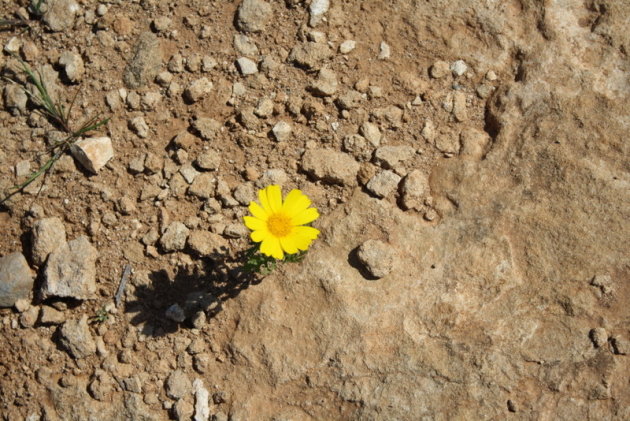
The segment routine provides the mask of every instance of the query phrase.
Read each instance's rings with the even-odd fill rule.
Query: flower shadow
[[[232,257],[226,249],[201,258],[200,263],[193,271],[183,269],[171,276],[164,269],[150,273],[148,285],[137,285],[134,292],[135,300],[125,302],[124,312],[133,314],[130,322],[135,326],[140,326],[140,333],[152,337],[161,337],[182,329],[188,329],[202,326],[205,320],[211,320],[221,311],[224,302],[237,296],[243,290],[262,281],[261,275],[245,271],[244,266],[247,258],[245,250]]]

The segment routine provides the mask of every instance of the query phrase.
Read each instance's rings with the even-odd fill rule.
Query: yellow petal
[[[291,218],[291,223],[294,225],[303,225],[312,222],[318,218],[319,214],[316,208],[309,208],[302,211]]]
[[[280,243],[279,239],[272,236],[268,236],[270,237],[265,238],[261,244],[260,249],[261,253],[265,254],[265,255],[273,257],[277,259],[282,259],[284,255]]]
[[[271,235],[268,232],[263,230],[258,230],[260,231],[253,231],[250,236],[251,240],[255,242],[260,242]]]
[[[293,236],[286,236],[288,237],[284,237],[280,238],[280,243],[284,251],[289,254],[293,254],[298,252],[298,248]]]
[[[269,203],[267,192],[267,188],[258,191],[258,195],[261,206],[266,214],[268,215],[268,214],[272,213],[272,209]]]
[[[282,207],[282,195],[280,186],[276,185],[271,185],[266,188],[267,194],[268,203],[273,213],[280,211]]]
[[[246,226],[248,228],[255,231],[256,230],[264,230],[268,227],[267,226],[266,222],[260,219],[254,217],[248,216],[244,216],[243,219]]]
[[[250,202],[249,206],[249,210],[251,214],[255,217],[264,221],[268,218],[268,214],[267,213],[258,203],[254,202]]]
[[[293,228],[293,236],[297,238],[304,238],[310,240],[316,239],[320,232],[320,231],[312,227],[306,226],[298,226]]]
[[[299,190],[293,189],[288,193],[286,197],[283,205],[283,209],[289,216],[293,216],[299,213],[309,207],[311,203],[310,199]]]

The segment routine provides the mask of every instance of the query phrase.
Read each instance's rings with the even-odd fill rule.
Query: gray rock
[[[337,98],[336,103],[341,110],[351,110],[358,107],[363,99],[362,93],[354,90],[350,90],[345,93],[341,95]]]
[[[180,370],[175,370],[170,374],[165,383],[166,395],[173,399],[179,399],[192,393],[192,384],[190,379],[187,374]]]
[[[452,71],[455,76],[461,76],[467,72],[468,68],[468,67],[466,63],[462,60],[457,60],[450,65],[450,70]]]
[[[325,67],[319,71],[317,79],[313,83],[310,88],[315,95],[321,96],[325,97],[334,95],[337,91],[338,85],[337,77],[335,72]]]
[[[202,139],[210,141],[216,139],[217,135],[220,131],[222,126],[220,122],[216,120],[211,118],[202,117],[196,119],[193,123],[193,128],[199,135]]]
[[[179,304],[175,303],[167,308],[165,315],[168,319],[172,320],[178,323],[182,323],[186,318],[186,316],[184,310]]]
[[[189,230],[183,223],[175,221],[171,223],[163,234],[160,239],[160,245],[164,251],[169,252],[182,250],[185,247],[187,238],[189,234]]]
[[[42,265],[46,260],[49,254],[53,251],[63,246],[66,242],[66,234],[64,225],[61,219],[57,217],[51,217],[38,220],[33,226],[32,233],[32,247],[31,251],[33,263],[37,266]]]
[[[375,278],[381,278],[388,275],[394,269],[395,255],[391,247],[387,244],[379,240],[367,240],[358,248],[357,255],[358,258],[368,272]]]
[[[17,252],[0,257],[0,307],[11,307],[15,305],[18,300],[28,298],[33,286],[34,278],[31,270],[28,265],[27,261],[21,253]]]
[[[309,150],[303,155],[301,165],[303,170],[316,179],[321,180],[328,183],[344,185],[356,185],[356,178],[360,167],[359,163],[347,154],[326,149]]]
[[[288,60],[294,63],[298,66],[310,69],[316,69],[320,68],[321,64],[333,56],[333,52],[326,43],[305,42],[296,46],[291,51]]]
[[[367,190],[375,195],[380,198],[384,198],[388,196],[395,191],[401,179],[399,175],[389,170],[385,170],[378,173],[371,178],[368,182],[366,186]]]
[[[96,138],[87,138],[78,141],[71,146],[71,152],[74,158],[85,168],[96,175],[100,169],[106,165],[109,160],[113,157],[114,153],[112,143],[110,137],[100,137]]]
[[[158,73],[162,64],[161,57],[161,51],[159,39],[152,32],[142,32],[139,36],[135,46],[133,56],[127,65],[123,73],[123,81],[128,88],[135,89],[141,88],[153,80]]]
[[[192,166],[192,165],[188,164],[183,166],[179,169],[179,173],[181,174],[188,184],[191,184],[194,180],[200,173]]]
[[[462,122],[468,120],[468,115],[466,101],[466,94],[460,91],[456,91],[453,96],[453,108],[452,112],[455,118],[458,122]]]
[[[290,137],[292,132],[292,128],[290,124],[284,121],[280,121],[275,124],[272,130],[274,137],[278,142],[282,142],[288,140]]]
[[[61,344],[73,358],[78,359],[88,357],[96,352],[96,345],[94,341],[87,322],[89,316],[85,315],[79,320],[69,320],[65,322],[59,330],[59,339]]]
[[[22,299],[17,299],[14,305],[15,309],[18,313],[22,313],[26,311],[30,308],[31,308],[31,304],[29,299],[24,298]]]
[[[342,54],[347,54],[354,50],[356,47],[356,41],[352,40],[345,40],[340,44],[339,48],[339,52]]]
[[[258,68],[256,62],[246,57],[241,57],[236,60],[237,66],[240,72],[244,76],[246,76],[254,74],[258,72]]]
[[[259,52],[258,48],[252,39],[247,36],[243,34],[235,34],[233,40],[233,44],[235,49],[241,54],[245,56],[258,56]]]
[[[80,55],[74,52],[65,52],[61,54],[59,59],[59,63],[64,69],[65,74],[67,78],[70,82],[79,82],[82,78],[85,70],[83,60]]]
[[[245,206],[249,205],[250,202],[256,200],[256,192],[253,185],[250,183],[244,183],[237,186],[234,190],[233,195],[234,199],[242,205]]]
[[[236,22],[238,29],[245,32],[259,32],[264,30],[272,15],[272,7],[266,2],[262,0],[243,0],[239,6],[237,11]]]
[[[387,169],[391,169],[395,167],[400,163],[412,158],[415,154],[415,149],[409,146],[404,145],[402,146],[384,146],[377,149],[374,154],[374,162]]]
[[[73,0],[50,0],[46,2],[47,9],[42,18],[43,22],[49,27],[49,29],[55,32],[63,31],[71,29],[74,25],[75,20],[75,16],[80,9],[78,4]]]
[[[379,51],[378,59],[383,60],[389,59],[391,55],[391,47],[386,42],[382,41],[380,44]]]
[[[448,156],[458,154],[460,149],[460,143],[458,137],[453,134],[449,132],[440,134],[435,138],[435,145],[438,150]]]
[[[351,154],[359,161],[369,161],[372,157],[373,152],[374,148],[363,136],[356,134],[354,135],[346,136],[343,141],[343,150]]]
[[[425,199],[429,193],[429,182],[426,174],[419,170],[413,170],[404,178],[401,189],[402,197],[402,204],[405,209],[412,209],[421,210],[423,207]]]
[[[55,249],[49,254],[44,271],[44,279],[40,293],[42,300],[51,296],[64,297],[70,297],[83,300],[92,298],[96,290],[95,278],[96,274],[95,262],[98,256],[98,252],[91,244],[86,236],[81,236]]]
[[[184,96],[188,101],[193,103],[198,101],[205,97],[208,93],[212,91],[213,87],[213,83],[205,77],[203,77],[194,81],[186,88],[184,92]]]

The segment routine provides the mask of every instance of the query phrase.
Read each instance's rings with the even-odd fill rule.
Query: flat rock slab
[[[99,137],[97,138],[87,138],[79,141],[72,145],[71,152],[75,159],[85,168],[89,171],[95,174],[113,157],[114,153],[112,143],[110,137]]]
[[[330,183],[344,185],[355,185],[357,174],[361,166],[348,154],[326,149],[308,150],[304,155],[302,161],[302,166],[303,170],[315,178]]]
[[[128,88],[135,89],[139,88],[145,85],[149,82],[153,80],[159,71],[162,63],[161,56],[161,52],[159,38],[150,32],[142,32],[134,48],[134,53],[123,73],[123,81]]]
[[[28,298],[33,286],[34,278],[31,270],[24,256],[20,253],[16,252],[0,258],[0,307],[10,307],[14,306],[17,300]]]
[[[35,222],[32,231],[32,259],[34,264],[38,266],[44,264],[48,256],[52,251],[61,248],[66,242],[66,233],[64,225],[61,219],[57,217],[50,217],[41,219]]]
[[[59,339],[61,344],[69,353],[74,359],[84,358],[95,353],[96,351],[96,345],[91,334],[87,321],[87,315],[85,315],[79,320],[67,320],[59,330]]]
[[[69,242],[50,254],[44,272],[44,280],[40,293],[42,300],[52,296],[61,297],[69,297],[83,300],[92,298],[96,290],[95,277],[96,272],[95,263],[98,254],[85,235]]]

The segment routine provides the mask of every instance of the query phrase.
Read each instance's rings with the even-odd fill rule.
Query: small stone
[[[198,256],[218,256],[223,255],[227,252],[228,244],[222,236],[205,230],[193,230],[188,237],[188,245]]]
[[[193,404],[186,399],[181,399],[177,402],[176,402],[173,408],[173,413],[177,421],[186,421],[190,420],[194,412]]]
[[[91,334],[87,321],[88,317],[86,314],[79,320],[67,320],[59,330],[59,339],[61,344],[69,353],[73,358],[78,359],[87,357],[94,354],[96,351],[96,345]]]
[[[146,92],[141,98],[140,104],[143,110],[148,111],[154,111],[158,106],[162,99],[162,95],[158,92]]]
[[[290,124],[284,121],[280,121],[273,126],[272,132],[276,141],[281,142],[288,140],[290,137],[292,132],[292,128]]]
[[[424,206],[424,201],[429,192],[429,184],[428,177],[421,170],[413,170],[404,178],[401,189],[402,199],[402,204],[405,209],[412,209],[421,210]]]
[[[234,189],[233,196],[241,205],[246,206],[252,201],[256,200],[256,193],[252,184],[250,183],[243,183],[238,186]]]
[[[462,60],[457,60],[450,65],[450,70],[452,71],[455,76],[462,76],[468,69],[468,67],[466,63]]]
[[[201,64],[201,56],[198,54],[193,54],[186,59],[186,69],[191,72],[195,72],[199,71]]]
[[[255,115],[261,118],[267,118],[273,114],[274,104],[272,100],[268,98],[262,98],[258,103],[254,111]]]
[[[241,223],[236,223],[232,224],[228,224],[225,228],[223,233],[226,237],[231,238],[246,238],[249,234],[249,230]]]
[[[200,173],[192,166],[192,165],[189,164],[182,166],[179,171],[180,173],[184,178],[188,184],[191,184],[194,180]]]
[[[264,30],[272,15],[272,7],[266,2],[262,0],[243,0],[237,10],[236,21],[236,25],[241,31],[248,32],[260,32]]]
[[[359,163],[347,154],[326,149],[313,149],[306,152],[302,158],[302,166],[303,170],[316,179],[333,184],[348,185],[356,185],[356,177],[360,167]]]
[[[313,27],[317,25],[322,22],[324,15],[328,10],[330,6],[330,0],[313,0],[309,7],[309,26]]]
[[[193,389],[195,397],[195,402],[194,421],[208,421],[210,415],[209,400],[209,394],[208,390],[204,386],[202,379],[196,379],[193,383]]]
[[[18,313],[22,313],[29,309],[31,306],[30,300],[25,298],[21,299],[19,299],[15,301],[14,307]]]
[[[298,66],[313,70],[320,68],[321,64],[333,56],[333,52],[326,43],[307,42],[295,46],[291,51],[287,60],[294,63]]]
[[[260,187],[272,184],[283,185],[288,181],[288,176],[283,169],[277,169],[273,168],[275,169],[270,169],[265,171],[261,179],[257,183]]]
[[[212,91],[213,87],[213,83],[206,78],[207,77],[203,77],[194,81],[185,89],[184,94],[185,98],[190,102],[194,103],[205,97],[208,93]]]
[[[9,54],[13,55],[17,54],[22,46],[22,41],[20,38],[16,37],[11,37],[4,47],[4,51]]]
[[[15,84],[7,84],[4,88],[4,104],[6,108],[10,112],[15,115],[26,115],[26,106],[28,99],[27,95],[22,87]]]
[[[393,169],[401,162],[407,161],[415,155],[415,149],[409,146],[402,145],[404,146],[384,146],[376,149],[374,156],[374,162],[386,169]]]
[[[80,9],[79,5],[73,0],[48,0],[46,3],[47,10],[42,17],[43,22],[48,26],[51,31],[56,32],[65,31],[70,29],[74,26],[75,16]]]
[[[596,348],[600,348],[608,342],[608,335],[605,329],[601,327],[597,328],[595,328],[590,330],[589,334],[591,341],[592,339],[593,344]]]
[[[198,311],[192,316],[191,321],[192,324],[195,329],[201,329],[206,326],[207,321],[207,317],[204,311]]]
[[[385,42],[383,40],[380,44],[378,59],[383,60],[389,59],[391,54],[391,49],[389,45]]]
[[[460,134],[460,141],[461,145],[460,156],[466,157],[477,160],[483,159],[487,146],[490,144],[491,139],[487,132],[473,128],[465,128]]]
[[[456,91],[453,96],[453,109],[452,111],[455,118],[458,122],[462,122],[467,120],[468,118],[467,110],[466,105],[466,97],[465,93],[460,91]]]
[[[496,81],[498,78],[495,72],[491,70],[490,70],[486,73],[485,78],[489,81]]]
[[[162,248],[165,252],[169,252],[183,250],[186,244],[186,241],[189,234],[189,230],[183,223],[175,221],[171,223],[167,228],[164,233],[160,239],[160,244]]]
[[[444,61],[440,60],[438,60],[431,66],[430,71],[430,76],[436,79],[438,79],[442,78],[448,74],[450,70],[450,67],[448,63]]]
[[[97,6],[96,13],[97,15],[102,17],[103,16],[107,13],[108,9],[108,7],[104,4],[100,4]]]
[[[28,299],[33,287],[34,278],[32,273],[24,256],[20,252],[12,253],[0,258],[0,307],[13,307],[19,299]]]
[[[254,74],[258,72],[258,68],[256,62],[246,57],[240,57],[236,62],[237,65],[240,72],[243,76],[246,76]]]
[[[387,244],[379,240],[367,240],[357,249],[357,256],[359,260],[371,276],[378,279],[388,275],[394,269],[395,256],[391,247]]]
[[[66,317],[64,313],[53,308],[48,306],[42,306],[40,312],[40,323],[47,325],[56,325],[64,323],[66,321]]]
[[[79,54],[72,52],[65,52],[61,54],[59,59],[59,63],[64,69],[65,74],[68,80],[73,83],[78,82],[83,79],[82,78],[85,70],[83,60]]]
[[[512,400],[508,400],[507,403],[508,410],[513,413],[514,413],[518,412],[518,407],[516,403]]]
[[[482,84],[477,87],[476,92],[478,96],[482,99],[486,99],[487,98],[491,95],[495,88],[493,86],[485,84]]]
[[[84,168],[93,173],[96,174],[104,167],[114,154],[112,143],[110,137],[99,137],[97,138],[90,138],[82,139],[73,144],[70,149],[73,156]]]
[[[26,160],[25,160],[18,162],[15,167],[15,173],[16,177],[23,177],[29,174],[31,170],[31,166],[30,161]]]
[[[185,70],[184,63],[184,59],[182,55],[178,53],[177,53],[170,57],[167,67],[168,71],[172,73],[181,73]]]
[[[156,82],[160,85],[166,87],[170,84],[173,79],[173,74],[167,71],[164,71],[159,73],[156,77]]]
[[[179,304],[175,303],[167,308],[165,315],[168,319],[172,320],[178,323],[181,323],[187,318],[183,309]]]
[[[39,313],[39,309],[36,307],[31,307],[21,314],[19,319],[20,325],[24,328],[29,328],[34,326],[37,321]]]
[[[118,211],[124,215],[129,215],[135,212],[136,208],[135,201],[128,196],[124,196],[119,199],[117,206]]]
[[[611,338],[611,343],[614,353],[620,355],[626,355],[630,354],[630,342],[620,336],[615,336]]]
[[[395,191],[402,177],[392,171],[385,170],[378,173],[370,179],[366,186],[367,190],[375,195],[380,198],[385,198],[394,191]]]
[[[243,34],[235,34],[233,40],[233,44],[235,49],[241,54],[245,56],[257,56],[259,53],[258,47],[256,45],[249,37]]]
[[[375,109],[371,114],[376,120],[380,122],[388,128],[397,129],[402,127],[402,122],[403,110],[396,106],[392,105],[387,107],[379,108]]]
[[[343,94],[338,97],[336,103],[341,110],[351,110],[358,107],[363,99],[362,94],[354,90],[350,90]]]
[[[443,133],[438,136],[435,140],[435,145],[438,150],[448,156],[455,155],[459,152],[460,144],[457,137],[450,133]]]
[[[172,21],[171,19],[165,16],[161,16],[153,20],[152,25],[153,29],[157,32],[163,32],[167,31],[171,27]]]
[[[423,216],[424,219],[428,221],[432,221],[436,219],[438,216],[437,212],[433,209],[431,208],[427,210],[426,210]]]
[[[434,143],[436,135],[436,129],[434,123],[430,120],[426,120],[422,130],[421,134],[426,141],[430,143]]]
[[[314,83],[310,87],[314,94],[320,96],[331,96],[336,93],[338,85],[337,77],[335,72],[325,67],[319,71],[318,76]]]
[[[130,120],[129,125],[132,130],[141,138],[147,138],[149,134],[149,127],[145,121],[143,117],[139,116],[134,118]]]
[[[202,56],[201,70],[204,72],[208,72],[215,68],[218,64],[216,60],[212,57],[208,56],[204,56],[203,58]]]
[[[39,51],[35,43],[31,41],[26,41],[21,48],[21,52],[23,57],[27,62],[31,62],[35,60],[39,55]]]
[[[123,81],[128,88],[135,89],[141,88],[153,80],[160,70],[162,63],[161,56],[162,56],[159,39],[155,35],[150,32],[144,32],[139,35],[138,40],[135,45],[133,55],[123,72]]]
[[[188,193],[198,197],[202,199],[209,199],[215,195],[217,182],[215,177],[209,173],[203,173],[197,176],[189,188]]]
[[[346,40],[340,44],[339,49],[340,53],[343,54],[347,54],[354,50],[356,47],[356,41],[352,40]]]
[[[172,399],[179,399],[192,393],[192,384],[189,378],[183,371],[179,370],[175,370],[170,374],[165,383],[166,395]]]
[[[216,139],[218,133],[220,132],[222,125],[219,121],[211,118],[202,117],[196,119],[193,123],[192,127],[199,135],[203,139],[208,141]]]
[[[356,134],[354,135],[346,136],[343,141],[343,150],[350,153],[359,161],[367,161],[371,159],[374,149],[372,145],[361,135]]]
[[[591,280],[591,285],[601,288],[600,289],[603,294],[611,294],[614,290],[614,285],[612,279],[609,275],[603,275],[599,274],[601,275],[597,275]]]
[[[44,279],[40,293],[42,300],[52,296],[63,297],[70,297],[83,300],[92,298],[96,290],[96,272],[95,263],[99,253],[91,244],[86,236],[81,236],[71,241],[61,245],[50,253],[44,269]]]
[[[377,125],[370,122],[364,122],[361,126],[359,130],[360,134],[374,147],[378,147],[382,138],[381,132]]]
[[[215,151],[208,150],[210,151],[206,151],[199,155],[195,161],[195,163],[200,169],[205,170],[217,170],[221,163],[221,156]]]
[[[138,174],[144,172],[145,168],[145,165],[146,155],[144,154],[141,155],[136,157],[131,160],[128,165],[128,170],[133,174]]]

